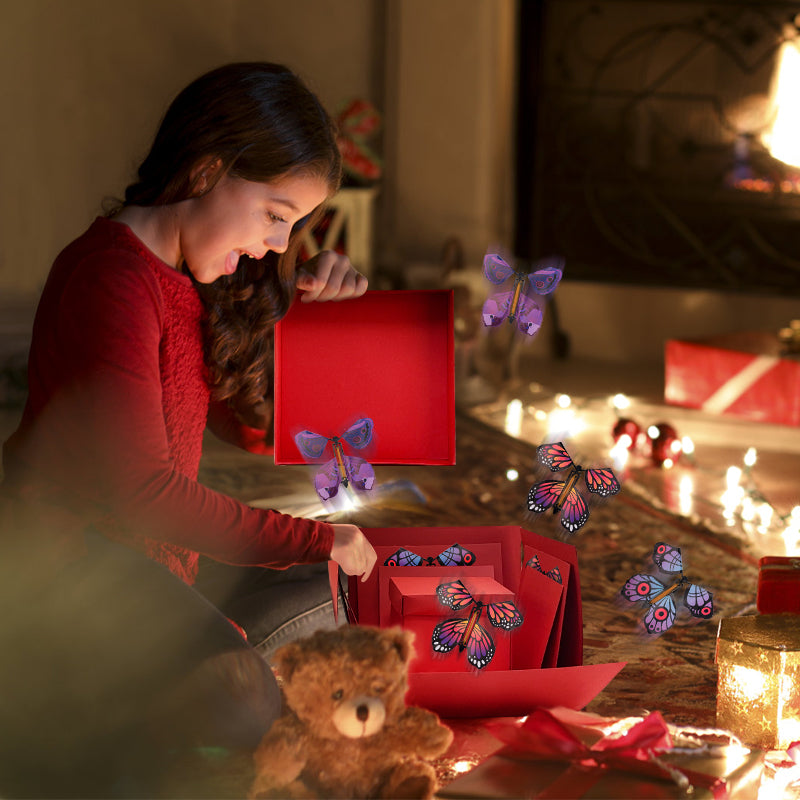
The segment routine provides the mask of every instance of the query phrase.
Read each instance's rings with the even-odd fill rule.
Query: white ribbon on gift
[[[779,363],[780,358],[776,356],[759,355],[743,369],[730,378],[701,405],[702,410],[711,413],[722,413],[762,377]]]

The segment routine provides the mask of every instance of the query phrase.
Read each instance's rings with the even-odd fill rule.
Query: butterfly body
[[[446,653],[457,646],[460,653],[466,649],[468,662],[478,669],[482,669],[490,663],[495,653],[495,646],[489,633],[479,621],[485,608],[490,621],[496,627],[500,627],[508,631],[522,624],[523,618],[515,604],[510,602],[488,603],[475,599],[469,592],[461,580],[440,584],[437,588],[437,595],[442,603],[455,610],[471,606],[469,617],[448,619],[435,625],[432,635],[432,646],[435,652]]]
[[[374,484],[375,478],[373,466],[359,457],[344,455],[343,442],[355,449],[363,449],[371,442],[373,430],[373,421],[368,418],[362,418],[352,425],[340,436],[326,437],[307,430],[302,431],[295,436],[295,441],[300,451],[307,460],[318,461],[323,455],[329,444],[334,457],[321,466],[314,479],[314,484],[320,498],[325,501],[337,495],[340,484],[346,488],[351,485],[360,490],[370,490]]]
[[[582,527],[588,519],[589,511],[585,501],[577,489],[582,475],[589,491],[605,497],[619,492],[621,486],[610,468],[585,468],[574,463],[561,442],[540,445],[537,449],[537,454],[540,461],[554,472],[566,470],[567,474],[564,480],[544,480],[533,485],[529,491],[527,505],[529,510],[539,513],[551,508],[554,514],[561,512],[561,525],[570,533],[574,533]]]
[[[669,574],[679,574],[677,581],[669,587],[656,577],[643,573],[632,576],[621,589],[621,595],[631,602],[643,601],[648,607],[643,622],[648,633],[659,634],[669,629],[674,623],[677,612],[674,596],[681,588],[686,587],[683,599],[685,605],[693,616],[706,619],[713,617],[713,594],[703,587],[691,583],[683,573],[680,549],[659,541],[654,547],[653,560],[660,569]]]
[[[488,327],[497,327],[506,319],[512,325],[516,322],[518,329],[527,335],[533,336],[541,325],[543,317],[542,307],[523,292],[527,282],[537,295],[546,295],[555,290],[563,274],[563,259],[557,258],[547,259],[542,262],[543,268],[531,273],[515,269],[497,254],[487,254],[484,259],[484,275],[492,283],[497,285],[504,284],[513,274],[514,284],[512,291],[491,295],[484,304],[482,314],[484,324]]]

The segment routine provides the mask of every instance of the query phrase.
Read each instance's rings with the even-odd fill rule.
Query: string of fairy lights
[[[782,538],[787,555],[800,555],[800,504],[782,513],[760,488],[756,479],[758,452],[755,446],[742,447],[741,462],[730,464],[724,472],[706,468],[698,456],[693,440],[688,436],[680,436],[671,423],[661,422],[642,427],[630,417],[632,406],[631,398],[624,394],[590,396],[576,400],[566,394],[549,391],[540,384],[530,384],[526,393],[533,395],[534,400],[525,402],[518,398],[511,399],[505,406],[504,431],[515,438],[538,436],[541,441],[568,440],[588,430],[609,425],[609,434],[603,437],[603,454],[622,477],[632,466],[643,470],[648,466],[670,472],[680,463],[684,467],[678,480],[677,507],[669,509],[689,518],[704,504],[715,510],[730,527],[737,526],[749,538],[772,536]],[[700,494],[697,490],[697,476],[702,473],[704,487],[719,487]],[[516,470],[508,470],[508,480],[516,480],[520,477]]]

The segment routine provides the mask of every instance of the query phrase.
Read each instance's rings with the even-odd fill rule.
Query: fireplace
[[[714,289],[763,295],[800,296],[800,157],[780,145],[800,143],[800,2],[739,1],[712,2],[619,0],[522,0],[520,7],[520,60],[516,237],[515,250],[522,260],[558,253],[566,259],[565,278],[647,286]]]

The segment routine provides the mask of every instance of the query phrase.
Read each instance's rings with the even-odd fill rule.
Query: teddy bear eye
[[[343,696],[343,690],[339,689],[332,694],[332,699],[335,701],[341,700]]]
[[[385,684],[375,684],[372,688],[373,694],[379,695],[385,692],[387,688]]]

